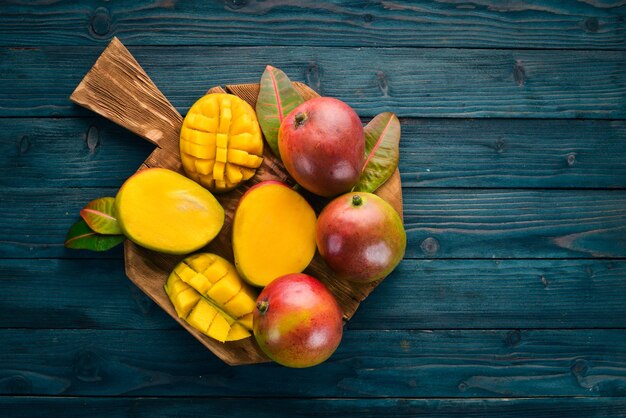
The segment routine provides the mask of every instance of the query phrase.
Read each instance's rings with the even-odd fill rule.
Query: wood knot
[[[515,82],[518,86],[521,86],[525,84],[526,76],[525,69],[522,61],[520,60],[516,60],[514,66],[513,70],[513,74]]]
[[[33,389],[32,384],[28,379],[21,375],[16,375],[10,377],[6,383],[8,390],[10,394],[28,394],[32,393]]]
[[[31,144],[28,136],[27,135],[23,135],[20,139],[18,143],[18,151],[20,155],[27,153],[30,148]]]
[[[520,343],[521,339],[521,331],[519,330],[514,330],[509,332],[508,332],[505,338],[504,342],[507,347],[514,347],[516,346]]]
[[[96,353],[88,350],[81,350],[76,355],[74,359],[74,375],[80,380],[84,382],[94,382],[102,380],[99,374],[100,364],[100,360]]]
[[[226,7],[233,10],[237,10],[242,8],[246,6],[248,4],[248,0],[226,0],[225,3]]]
[[[573,153],[569,153],[567,157],[567,163],[570,167],[574,165],[576,159],[576,155]]]
[[[94,153],[99,146],[100,145],[99,138],[99,131],[97,127],[92,125],[93,126],[90,126],[86,134],[86,136],[85,141],[90,153]]]
[[[592,18],[587,18],[584,22],[584,28],[586,32],[595,33],[599,31],[600,25],[599,20],[595,17],[590,17]]]
[[[460,382],[458,386],[459,391],[464,392],[469,388],[468,384],[465,382]]]
[[[494,145],[494,149],[497,153],[501,153],[504,151],[506,144],[506,143],[502,138],[498,138],[495,142]]]
[[[373,15],[368,13],[363,16],[363,20],[367,23],[371,23],[374,19]]]
[[[589,367],[587,363],[584,359],[577,359],[573,364],[570,369],[572,373],[576,376],[584,376],[587,374]]]
[[[420,247],[425,254],[431,256],[437,253],[439,249],[439,244],[438,240],[433,237],[429,237],[425,239],[421,243]]]
[[[104,37],[110,33],[111,27],[111,18],[110,13],[108,9],[104,7],[98,7],[94,12],[91,18],[90,25],[90,30],[93,35],[97,37]]]
[[[389,96],[388,91],[389,90],[388,79],[386,75],[383,71],[378,71],[376,74],[378,87],[381,92],[382,92],[384,98]]]
[[[307,66],[305,73],[305,77],[307,85],[317,92],[321,94],[321,83],[322,71],[320,67],[317,62],[311,61]]]

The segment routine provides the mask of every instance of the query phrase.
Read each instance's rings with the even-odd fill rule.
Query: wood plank
[[[546,331],[346,331],[338,351],[326,362],[313,369],[294,370],[268,363],[260,365],[232,367],[221,362],[183,330],[156,331],[32,330],[0,330],[0,394],[107,396],[197,396],[314,397],[478,397],[587,396],[624,396],[626,389],[626,330]]]
[[[389,277],[364,301],[348,324],[346,329],[458,329],[531,328],[539,329],[604,327],[609,328],[626,328],[626,307],[623,296],[626,292],[626,261],[588,260],[404,260],[393,274]],[[125,278],[123,260],[64,260],[54,259],[36,260],[0,259],[0,283],[2,287],[0,302],[0,328],[155,329],[177,329],[178,325]]]
[[[263,45],[366,46],[491,47],[625,49],[624,33],[626,26],[622,17],[626,12],[624,3],[606,1],[566,3],[551,0],[504,2],[493,0],[460,2],[440,1],[394,1],[374,2],[358,1],[344,2],[337,0],[294,3],[290,1],[254,2],[230,0],[225,2],[208,2],[200,0],[179,2],[154,2],[147,0],[107,4],[90,0],[77,3],[54,2],[46,5],[8,1],[0,5],[0,35],[3,45],[77,45],[102,44],[117,36],[130,45],[142,44]]]
[[[403,188],[404,221],[407,232],[406,258],[626,258],[626,192],[619,190],[512,190],[490,189],[433,189]],[[93,256],[93,253],[64,249],[62,245],[67,230],[78,217],[79,210],[89,201],[99,197],[115,195],[117,188],[17,188],[5,187],[2,193],[3,204],[0,208],[0,228],[3,232],[3,238],[0,242],[0,253],[8,258],[75,257]],[[114,251],[97,257],[115,258],[120,254]]]
[[[507,328],[579,328],[608,327],[625,328],[626,308],[623,296],[626,292],[626,261],[588,260],[404,260],[395,272],[386,279],[362,304],[353,318],[346,326],[350,329],[424,329]]]
[[[442,189],[406,189],[404,196],[404,221],[407,232],[407,258],[555,258],[624,257],[626,253],[626,196],[619,191],[518,190]]]
[[[137,417],[163,418],[175,416],[193,417],[200,416],[223,417],[243,417],[272,418],[285,415],[296,417],[348,417],[353,416],[377,418],[382,417],[449,417],[453,416],[472,417],[522,417],[535,418],[545,416],[572,416],[601,417],[622,416],[626,414],[626,401],[622,398],[518,398],[492,399],[488,398],[456,399],[427,399],[405,398],[370,399],[338,398],[333,399],[255,398],[183,398],[179,397],[157,398],[36,397],[30,396],[0,397],[0,408],[9,416],[15,418],[49,418],[51,413],[68,418],[82,418],[86,416],[94,418]]]
[[[597,119],[626,118],[626,51],[569,51],[458,49],[283,47],[152,47],[137,46],[128,48],[166,97],[183,115],[197,98],[213,85],[258,82],[265,65],[270,63],[284,70],[295,81],[305,82],[321,95],[338,97],[353,106],[361,116],[368,117],[384,111],[393,111],[402,117],[459,117],[582,118]],[[0,48],[0,116],[58,116],[87,115],[87,111],[78,109],[69,102],[68,97],[102,51],[102,47],[38,47],[26,49]]]
[[[123,258],[110,260],[98,260],[38,259],[26,261],[22,260],[0,259],[0,283],[3,289],[3,296],[0,302],[0,327],[9,328],[34,328],[151,329],[178,329],[179,325],[174,321],[128,279],[125,274]]]
[[[48,187],[103,187],[118,188],[126,178],[133,174],[155,147],[132,133],[100,117],[79,119],[25,118],[0,118],[0,186],[5,187],[36,188],[44,185]]]
[[[626,188],[626,122],[597,120],[443,119],[421,119],[405,118],[401,120],[402,132],[400,167],[404,187],[488,187],[591,188]],[[45,179],[46,187],[118,187],[139,166],[154,147],[134,135],[99,117],[91,118],[0,118],[0,185],[7,187],[40,187]]]

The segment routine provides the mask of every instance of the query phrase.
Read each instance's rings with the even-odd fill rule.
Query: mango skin
[[[281,159],[290,175],[302,186],[311,192],[324,197],[331,197],[349,191],[358,181],[364,161],[365,140],[363,127],[357,113],[349,106],[340,100],[328,97],[321,97],[306,101],[290,112],[280,125],[278,136],[278,142]]]
[[[406,246],[406,235],[401,218],[392,206],[375,194],[360,192],[351,192],[338,197],[329,203],[321,212],[316,227],[316,239],[318,250],[328,266],[339,278],[354,282],[365,283],[384,278],[391,273],[404,257]],[[361,203],[356,205],[357,196]]]
[[[342,311],[335,298],[319,280],[302,273],[284,275],[274,280],[259,294],[256,307],[253,312],[253,331],[257,342],[263,352],[272,360],[284,366],[295,368],[311,367],[321,363],[330,357],[340,344],[343,331]]]

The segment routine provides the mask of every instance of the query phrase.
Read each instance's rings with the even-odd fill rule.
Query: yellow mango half
[[[184,176],[173,171],[161,168],[144,169],[130,177],[122,186],[117,194],[115,204],[119,223],[126,237],[145,248],[165,253],[176,254],[186,254],[204,247],[218,234],[224,224],[224,209],[209,191]]]
[[[236,266],[242,278],[252,285],[261,287],[265,286],[275,279],[285,274],[302,272],[313,259],[316,248],[316,235],[315,231],[316,217],[314,210],[302,196],[285,184],[275,181],[264,181],[249,189],[240,200],[233,219],[232,241]],[[232,304],[236,305],[237,301],[233,299]]]
[[[216,93],[203,96],[192,106],[184,120],[180,135],[180,150],[182,163],[187,176],[214,192],[224,192],[234,189],[242,182],[251,178],[262,161],[263,141],[259,124],[254,110],[249,104],[239,97],[229,94]]]
[[[239,340],[250,336],[252,328],[252,313],[255,307],[257,294],[254,289],[242,281],[233,265],[223,258],[211,253],[201,253],[187,257],[174,268],[166,282],[165,289],[179,317],[183,319],[193,327],[204,334],[221,342]]]

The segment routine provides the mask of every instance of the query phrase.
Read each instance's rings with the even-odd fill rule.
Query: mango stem
[[[361,206],[363,202],[361,197],[358,195],[353,195],[352,200],[352,205],[356,207]]]
[[[295,127],[298,128],[302,126],[307,119],[307,114],[304,112],[300,112],[296,114],[294,118],[295,122]]]
[[[269,302],[266,300],[262,300],[264,301],[258,301],[256,305],[257,308],[261,314],[264,314],[267,310],[269,307]]]

